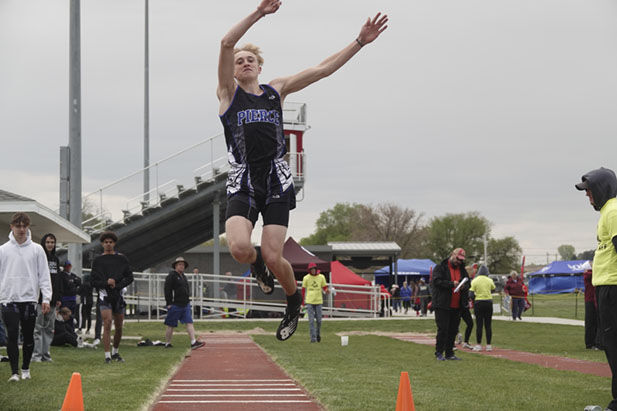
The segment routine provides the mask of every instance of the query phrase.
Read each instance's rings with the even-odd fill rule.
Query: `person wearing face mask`
[[[606,410],[617,411],[617,198],[617,178],[613,170],[602,167],[587,173],[581,177],[581,182],[575,185],[576,189],[585,192],[592,207],[601,214],[597,226],[597,238],[598,244],[594,256],[592,268],[592,284],[595,288],[601,336],[601,342],[612,373],[612,400]]]
[[[457,248],[452,251],[451,255],[434,268],[431,283],[433,297],[432,304],[435,314],[435,321],[437,326],[436,347],[435,353],[436,359],[440,361],[449,360],[461,360],[454,353],[453,348],[461,317],[461,310],[468,304],[469,277],[465,267],[465,249]]]
[[[267,294],[274,292],[274,277],[278,280],[286,295],[287,305],[284,316],[276,332],[277,340],[288,340],[296,330],[301,309],[302,296],[297,287],[291,265],[282,255],[291,210],[297,206],[292,172],[285,158],[287,148],[284,134],[282,106],[286,97],[337,71],[365,46],[374,41],[387,27],[388,16],[378,13],[374,18],[366,20],[357,37],[351,39],[346,46],[317,65],[290,76],[276,78],[266,84],[261,84],[258,77],[262,70],[263,60],[258,46],[248,44],[236,49],[236,44],[254,24],[277,11],[281,5],[280,0],[262,0],[254,11],[234,25],[222,39],[219,56],[217,96],[219,100],[219,116],[224,128],[230,166],[227,184],[226,232],[230,251],[235,260],[243,264],[250,264],[252,273],[262,291]],[[251,242],[251,235],[260,213],[264,222],[260,247],[254,247]]]

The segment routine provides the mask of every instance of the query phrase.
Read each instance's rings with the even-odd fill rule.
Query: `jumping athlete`
[[[234,26],[222,39],[219,59],[217,96],[220,102],[219,115],[224,127],[229,160],[231,167],[227,183],[226,233],[231,254],[238,262],[251,264],[251,270],[263,292],[270,294],[274,287],[273,273],[286,293],[287,305],[284,317],[278,328],[276,336],[280,340],[286,340],[296,331],[302,299],[296,284],[292,267],[282,254],[289,218],[289,211],[295,208],[295,193],[291,171],[284,158],[286,147],[283,129],[282,105],[286,97],[335,72],[348,61],[364,46],[374,41],[387,27],[388,16],[379,13],[363,25],[358,36],[348,45],[319,64],[291,76],[277,78],[266,84],[260,84],[258,79],[263,63],[259,48],[250,43],[236,50],[235,45],[250,27],[265,16],[276,12],[282,3],[278,0],[262,0],[257,9]],[[260,212],[263,220],[263,229],[260,248],[255,248],[251,243],[251,234]]]

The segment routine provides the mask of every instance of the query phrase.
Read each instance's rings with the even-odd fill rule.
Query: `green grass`
[[[588,404],[606,405],[610,399],[610,379],[572,372],[560,371],[467,353],[460,353],[464,361],[439,363],[434,360],[433,347],[410,343],[374,335],[350,336],[349,346],[342,347],[337,333],[353,331],[414,332],[435,333],[433,320],[396,320],[324,321],[322,328],[322,343],[310,345],[307,322],[302,322],[293,338],[286,342],[278,342],[273,336],[277,322],[251,321],[196,322],[196,329],[202,333],[221,330],[240,331],[258,327],[273,334],[253,337],[290,375],[297,379],[329,410],[390,410],[394,408],[401,370],[409,372],[416,406],[420,409],[472,409],[477,410],[510,409],[541,410],[548,409],[579,410]],[[187,352],[188,343],[186,335],[174,335],[174,348],[150,347],[137,347],[135,340],[125,340],[120,351],[127,361],[123,364],[104,364],[102,350],[51,347],[54,363],[34,363],[31,368],[33,380],[9,384],[6,380],[9,375],[8,365],[0,381],[0,410],[48,410],[60,408],[72,373],[76,371],[82,374],[85,406],[87,410],[138,410],[146,406]],[[578,358],[605,363],[603,352],[584,350],[583,327],[500,321],[494,321],[494,346]],[[125,335],[137,335],[154,340],[163,339],[164,327],[161,323],[126,323]]]
[[[528,310],[522,315],[527,316],[552,317],[584,320],[585,305],[583,294],[569,293],[571,294],[549,294],[545,295],[539,294],[527,297],[532,304],[533,309]]]

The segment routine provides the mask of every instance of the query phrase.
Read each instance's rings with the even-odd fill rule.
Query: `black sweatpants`
[[[474,306],[474,312],[476,319],[476,336],[477,344],[481,344],[482,341],[483,327],[486,329],[486,341],[489,346],[492,340],[492,323],[493,305],[492,300],[476,300]]]
[[[602,285],[595,288],[599,314],[602,340],[601,341],[603,347],[612,373],[612,395],[613,399],[607,407],[613,410],[617,410],[617,285]]]
[[[596,307],[595,302],[591,301],[585,301],[585,342],[586,348],[590,348],[594,346],[601,347],[600,338],[599,328],[598,324],[599,322],[599,318]]]
[[[20,325],[23,335],[23,348],[22,369],[28,371],[34,347],[34,335],[33,337],[37,314],[37,304],[34,302],[19,302],[13,303],[2,304],[2,315],[7,331],[7,351],[11,367],[12,374],[18,374],[19,351],[18,344],[19,331]]]
[[[436,349],[435,354],[445,353],[446,358],[454,354],[453,350],[454,342],[459,326],[461,315],[461,310],[449,308],[448,309],[436,308],[435,311],[435,321],[437,326]]]
[[[464,322],[465,322],[466,326],[465,334],[464,337],[464,341],[469,344],[469,339],[474,326],[472,317],[469,308],[466,307],[461,309],[461,317]]]

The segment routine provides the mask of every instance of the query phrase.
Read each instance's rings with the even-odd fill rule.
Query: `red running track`
[[[551,368],[561,370],[574,371],[604,377],[611,377],[612,375],[608,364],[551,355],[546,355],[492,347],[493,351],[475,351],[458,348],[459,350],[476,354],[480,354],[497,358],[504,358],[509,360],[539,365],[547,368]],[[399,335],[392,335],[393,338],[416,343],[435,346],[435,341],[434,337],[423,334],[401,334]]]
[[[156,411],[208,409],[215,410],[320,410],[324,409],[296,381],[291,378],[248,336],[240,334],[213,334],[204,337],[205,346],[192,352],[181,365],[151,409]]]

